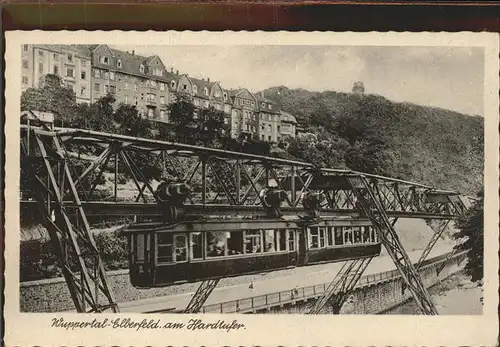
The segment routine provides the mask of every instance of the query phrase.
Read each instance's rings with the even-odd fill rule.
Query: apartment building
[[[283,116],[280,107],[260,94],[254,94],[245,88],[234,90],[225,90],[218,81],[214,81],[209,78],[195,78],[172,68],[168,69],[158,55],[147,56],[139,55],[133,49],[131,52],[118,50],[106,45],[39,45],[33,46],[25,45],[23,49],[23,64],[22,79],[23,89],[37,85],[38,78],[51,72],[60,75],[66,84],[72,86],[77,96],[77,102],[94,102],[108,94],[113,94],[116,100],[116,105],[122,103],[136,106],[140,115],[155,121],[169,122],[168,105],[175,101],[175,94],[187,96],[198,109],[213,107],[226,115],[225,122],[231,129],[230,136],[234,138],[246,137],[275,143],[285,136],[295,136],[295,119],[292,115]]]
[[[37,87],[41,77],[47,74],[54,74],[60,76],[66,85],[71,86],[76,95],[76,101],[79,103],[91,103],[90,84],[91,78],[90,74],[91,64],[90,51],[86,48],[82,46],[66,45],[22,45],[22,58],[21,87],[23,91],[31,87]]]

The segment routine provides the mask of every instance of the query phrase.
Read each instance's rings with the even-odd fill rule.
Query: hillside
[[[307,131],[317,136],[314,140],[304,140],[292,141],[288,150],[293,156],[327,166],[344,167],[386,175],[428,184],[444,189],[452,189],[469,194],[474,194],[481,188],[483,180],[484,134],[484,122],[482,117],[465,115],[448,110],[405,103],[396,103],[377,95],[366,95],[332,92],[311,92],[301,89],[292,90],[282,86],[268,89],[264,91],[266,98],[276,101],[282,105],[283,110],[295,115]]]

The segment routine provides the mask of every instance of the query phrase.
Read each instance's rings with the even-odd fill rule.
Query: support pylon
[[[339,271],[320,298],[315,303],[308,313],[309,314],[319,314],[323,308],[329,301],[332,306],[334,314],[338,314],[346,299],[347,299],[370,262],[371,262],[372,258],[366,258],[360,259],[356,259],[345,262]]]
[[[445,220],[447,221],[442,221],[442,222],[434,233],[427,245],[424,249],[420,257],[415,266],[416,270],[418,271],[429,254],[443,233],[446,229],[450,222],[450,220]]]
[[[34,130],[32,135],[35,139],[38,153],[22,153],[22,165],[26,165],[27,172],[32,186],[36,192],[39,209],[42,215],[42,222],[48,231],[64,277],[77,312],[102,312],[108,310],[118,313],[118,307],[108,282],[102,261],[83,208],[67,161],[64,156],[65,149],[55,133],[44,131]],[[29,163],[34,161],[40,165],[36,168]],[[65,184],[70,189],[66,195]]]
[[[201,309],[208,298],[217,285],[220,279],[209,279],[211,280],[206,280],[202,282],[193,296],[190,301],[183,313],[198,313]]]
[[[366,178],[362,175],[354,177],[348,177],[347,180],[356,196],[357,200],[362,208],[365,214],[372,222],[375,229],[378,233],[381,241],[391,257],[400,273],[403,280],[412,293],[413,296],[422,313],[428,315],[437,315],[438,313],[430,295],[422,282],[420,277],[411,260],[404,249],[394,228],[381,203],[377,198]]]

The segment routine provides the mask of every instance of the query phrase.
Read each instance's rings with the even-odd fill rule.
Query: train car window
[[[370,231],[370,227],[368,226],[364,226],[363,229],[363,241],[364,243],[368,243],[372,242],[371,239]]]
[[[262,233],[261,229],[256,231],[246,231],[245,234],[245,252],[246,254],[257,253],[261,253],[262,251]]]
[[[207,247],[206,251],[207,253],[207,257],[213,257],[224,256],[226,253],[226,247],[227,237],[226,232],[206,232],[207,242]]]
[[[144,242],[145,236],[144,234],[139,234],[135,237],[136,243],[135,241],[136,249],[136,261],[141,262],[145,261],[144,260],[144,254],[145,246]]]
[[[309,248],[311,249],[318,248],[319,246],[319,235],[318,228],[316,227],[310,227],[312,228],[308,228],[309,234]]]
[[[195,233],[190,233],[190,259],[203,259],[203,234],[199,232]]]
[[[276,250],[279,251],[286,251],[286,230],[282,229],[280,229],[276,231],[276,236],[275,240]]]
[[[359,227],[353,227],[354,241],[354,243],[361,243],[362,241],[361,232],[361,228]]]
[[[371,231],[372,239],[374,243],[380,242],[379,241],[379,236],[376,230],[372,227],[370,227]]]
[[[328,227],[327,230],[327,245],[329,246],[333,246],[334,242],[334,228],[332,227]]]
[[[353,244],[353,231],[351,227],[345,227],[344,230],[344,244]]]
[[[175,260],[176,262],[180,262],[187,261],[187,236],[185,235],[175,235],[174,239],[175,251]]]
[[[335,245],[343,245],[344,242],[343,233],[342,227],[334,227],[334,237]]]
[[[264,230],[264,248],[265,252],[274,252],[276,251],[275,242],[275,231],[272,229],[267,229],[269,230]]]
[[[324,248],[325,246],[325,238],[326,228],[319,228],[319,246],[320,248]]]
[[[173,261],[173,235],[168,233],[158,233],[157,236],[157,263],[169,263]]]
[[[287,235],[288,251],[294,251],[295,249],[295,231],[293,230],[288,230]]]
[[[243,235],[242,231],[232,231],[230,232],[225,234],[228,236],[227,241],[228,255],[238,255],[243,253]]]

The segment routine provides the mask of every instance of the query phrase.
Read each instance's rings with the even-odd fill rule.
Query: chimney
[[[132,50],[132,56],[136,55],[135,54],[135,50]]]
[[[180,74],[179,73],[179,70],[176,70],[176,75]]]
[[[261,91],[260,94],[261,94],[261,98],[264,99],[265,98],[264,93],[264,91]]]
[[[173,73],[174,71],[173,72],[173,68],[172,66],[170,72]]]
[[[209,83],[210,82],[210,78],[207,78],[207,82]]]

